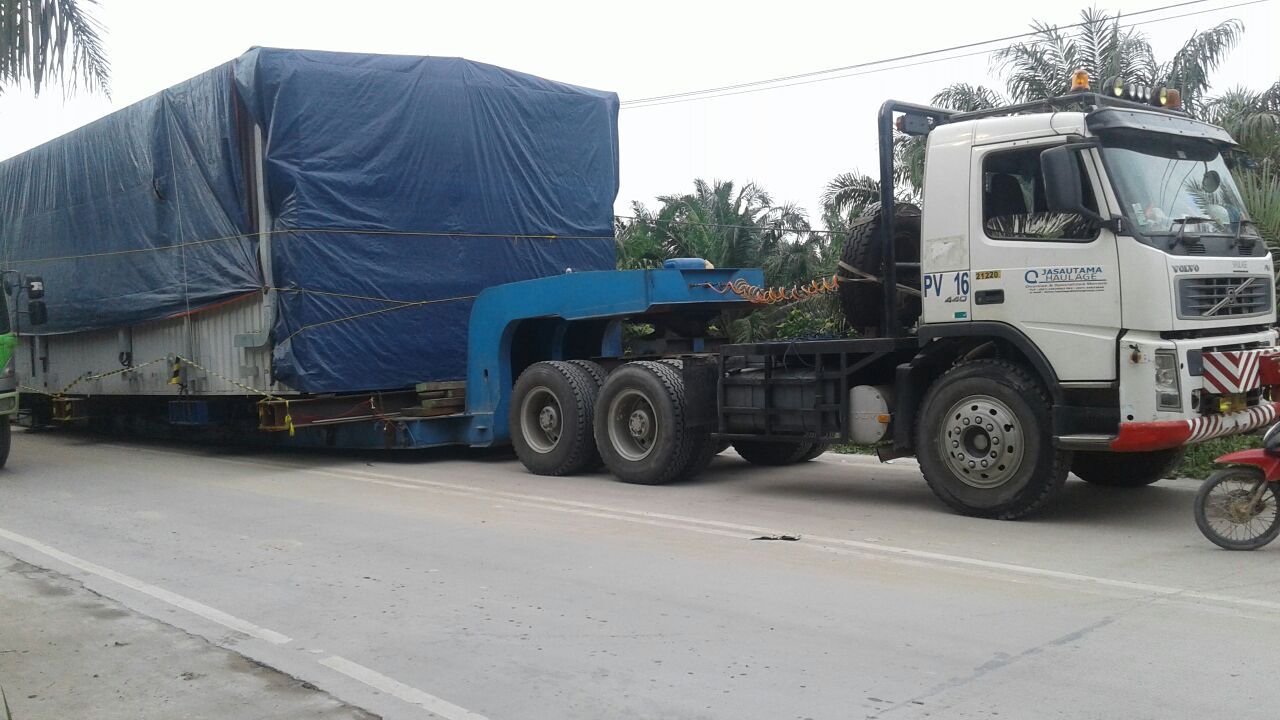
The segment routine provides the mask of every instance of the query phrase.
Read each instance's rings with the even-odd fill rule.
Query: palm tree
[[[1280,164],[1280,80],[1266,90],[1258,93],[1244,88],[1233,88],[1205,103],[1203,115],[1205,119],[1228,130],[1239,145],[1239,150],[1257,163],[1269,161]]]
[[[1035,34],[1029,41],[1012,44],[993,53],[992,64],[1003,75],[1010,100],[1016,104],[1066,94],[1070,88],[1073,71],[1082,69],[1088,72],[1094,89],[1099,91],[1107,79],[1115,77],[1153,87],[1166,86],[1180,89],[1185,110],[1196,113],[1210,84],[1209,77],[1238,43],[1245,29],[1239,20],[1227,20],[1205,31],[1196,32],[1166,63],[1157,62],[1150,44],[1142,33],[1132,28],[1122,29],[1120,17],[1092,8],[1081,11],[1081,24],[1067,33],[1050,24],[1035,22],[1031,26]]]
[[[833,273],[839,248],[832,252],[832,234],[812,230],[806,211],[793,204],[774,204],[771,195],[758,185],[696,179],[692,192],[659,196],[660,207],[654,212],[638,202],[632,205],[632,215],[616,220],[619,268],[647,268],[659,266],[665,257],[704,257],[718,267],[763,267],[769,286],[791,286]],[[716,324],[736,342],[773,337],[784,319],[790,332],[803,327],[826,328],[840,326],[843,321],[835,304],[809,300],[802,306],[772,306],[750,313],[743,310],[724,311]]]
[[[1280,80],[1260,93],[1239,87],[1231,89],[1205,103],[1203,114],[1207,120],[1228,130],[1239,145],[1229,158],[1242,199],[1263,237],[1275,248],[1280,249]]]
[[[85,6],[97,6],[97,0],[0,0],[0,93],[7,86],[29,83],[37,96],[49,82],[60,82],[66,92],[73,92],[82,86],[88,91],[100,91],[109,95],[109,63],[105,55],[101,37],[102,27]]]
[[[990,61],[1004,79],[1008,98],[985,86],[958,83],[948,86],[931,98],[934,105],[963,112],[976,111],[1067,94],[1074,71],[1082,69],[1088,71],[1094,91],[1110,78],[1120,77],[1129,82],[1180,88],[1184,109],[1193,113],[1205,105],[1210,76],[1243,35],[1243,25],[1237,20],[1227,20],[1205,31],[1195,33],[1168,62],[1158,63],[1149,43],[1140,31],[1121,28],[1121,18],[1092,8],[1081,11],[1081,24],[1067,32],[1042,22],[1032,22],[1033,37],[1027,42],[1016,43],[994,52]],[[923,186],[924,138],[900,135],[895,138],[895,180],[918,191]]]

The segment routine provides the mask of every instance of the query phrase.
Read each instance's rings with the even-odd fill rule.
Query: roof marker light
[[[1076,71],[1072,74],[1070,92],[1084,92],[1090,90],[1090,78],[1087,71],[1081,69]]]

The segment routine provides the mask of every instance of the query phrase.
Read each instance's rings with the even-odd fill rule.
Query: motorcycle
[[[1280,535],[1280,423],[1268,429],[1263,439],[1263,447],[1231,453],[1216,458],[1215,463],[1226,466],[1212,474],[1201,486],[1195,498],[1195,517],[1197,525],[1206,538],[1221,547],[1230,550],[1252,550],[1263,547]]]

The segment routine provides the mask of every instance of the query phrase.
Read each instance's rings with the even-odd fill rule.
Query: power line
[[[623,109],[651,107],[766,91],[894,70],[988,54],[1004,48],[995,48],[885,67],[872,67],[904,60],[951,52],[1015,39],[1039,35],[1042,31],[1032,31],[1026,33],[877,60],[846,66],[769,79],[624,101],[621,105]],[[1121,25],[1126,29],[1177,19],[1270,2],[1270,0],[1249,0],[1242,2]],[[1131,17],[1203,3],[1209,0],[1192,0],[1127,14],[1123,17]],[[1058,30],[1084,26],[1086,22],[1053,27]],[[856,72],[842,71],[869,68]]]

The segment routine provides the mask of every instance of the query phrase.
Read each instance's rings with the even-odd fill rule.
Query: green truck
[[[17,378],[15,354],[18,346],[18,334],[21,316],[26,315],[28,325],[41,325],[47,321],[47,310],[43,298],[43,280],[34,276],[19,277],[20,283],[12,283],[10,271],[6,271],[3,286],[4,291],[0,296],[0,467],[4,467],[10,453],[11,443],[11,425],[19,409],[19,387]],[[8,298],[13,297],[15,307],[19,307],[20,298],[24,293],[27,299],[27,310],[10,314]]]

